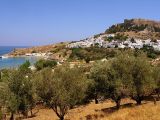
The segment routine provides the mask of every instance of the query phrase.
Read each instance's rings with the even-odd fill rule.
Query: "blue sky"
[[[62,41],[66,41],[79,40],[104,31],[111,25],[116,23],[123,22],[124,19],[137,18],[143,18],[156,20],[160,21],[160,16],[158,11],[160,11],[160,0],[0,0],[0,46],[24,46],[39,45],[43,45]]]

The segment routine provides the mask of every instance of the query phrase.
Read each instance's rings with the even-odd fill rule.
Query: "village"
[[[143,48],[145,45],[151,47],[153,47],[155,51],[160,51],[160,40],[153,41],[150,39],[144,40],[140,39],[128,38],[125,40],[118,39],[120,40],[114,39],[115,35],[116,34],[106,34],[104,35],[100,35],[100,36],[95,38],[95,36],[88,38],[87,39],[75,42],[73,42],[67,45],[68,48],[83,48],[95,46],[99,47],[108,48],[124,48],[139,49]],[[104,40],[107,38],[114,38],[110,41],[108,40]]]

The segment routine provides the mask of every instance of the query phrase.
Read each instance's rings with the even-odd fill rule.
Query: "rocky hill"
[[[129,37],[144,39],[160,39],[160,22],[158,21],[149,20],[143,19],[125,19],[123,23],[121,23],[113,25],[106,30],[104,34],[112,34],[110,33],[118,34],[116,33],[127,35]]]

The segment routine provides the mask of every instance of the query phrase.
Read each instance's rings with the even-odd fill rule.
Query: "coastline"
[[[34,63],[40,59],[42,59],[40,57],[28,56],[15,56],[15,57],[1,58],[0,59],[0,69],[6,69],[17,68],[18,67],[26,61],[28,61],[26,60],[30,61],[31,65],[31,68],[34,64]]]
[[[18,50],[25,49],[31,49],[27,47],[28,48],[16,47],[17,46],[13,47],[2,46],[0,50],[1,50],[0,55],[0,69],[9,69],[16,68],[20,66],[22,64],[27,60],[29,60],[31,64],[31,69],[32,67],[36,61],[38,61],[40,59],[44,59],[44,57],[42,56],[35,56],[37,55],[27,56],[26,53],[27,51],[22,54],[16,54],[14,53]]]

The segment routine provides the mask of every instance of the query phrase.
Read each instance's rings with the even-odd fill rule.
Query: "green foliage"
[[[131,97],[136,100],[138,104],[141,104],[141,102],[143,99],[143,97],[148,95],[152,93],[152,92],[156,86],[155,79],[153,77],[153,71],[152,67],[149,62],[144,59],[143,59],[139,57],[135,58],[132,67],[131,71],[132,70],[131,76],[132,74],[131,93]]]
[[[124,41],[127,40],[128,36],[127,36],[123,34],[117,34],[113,37],[104,37],[103,39],[106,41],[111,42],[113,40],[120,40]]]
[[[22,73],[23,71],[25,75],[26,74],[31,73],[31,72],[30,68],[29,68],[31,64],[30,63],[28,59],[27,61],[20,66],[19,69]]]
[[[95,60],[97,60],[110,57],[112,58],[113,57],[116,55],[116,50],[107,49],[105,48],[92,47],[90,48],[73,48],[72,50],[72,54],[70,55],[70,59],[78,59],[83,60],[83,59],[85,60],[90,59],[90,61]]]
[[[154,27],[155,32],[160,32],[160,28],[158,27]]]
[[[53,74],[51,68],[45,68],[35,74],[34,77],[34,81],[35,79],[34,83],[36,87],[36,92],[39,97],[47,104],[45,105],[49,105],[52,98],[54,89],[53,88]]]
[[[95,47],[99,47],[99,43],[95,43],[94,47],[95,45]]]
[[[124,40],[125,41],[128,37],[122,34],[116,34],[114,38],[112,39],[117,40],[122,40],[123,41]]]
[[[7,107],[7,108],[9,111],[10,112],[13,114],[14,114],[18,111],[19,103],[19,99],[17,98],[18,97],[13,94],[15,93],[9,92],[7,98],[7,105],[6,103]]]
[[[82,103],[80,102],[84,99],[86,90],[88,85],[87,86],[88,82],[86,77],[83,73],[80,68],[71,68],[67,65],[66,65],[59,67],[54,70],[54,73],[52,73],[51,69],[48,68],[43,70],[41,74],[38,76],[37,77],[37,92],[41,99],[45,102],[54,110],[58,117],[62,120],[64,119],[64,116],[67,112],[67,110],[77,104]]]
[[[160,55],[160,52],[159,51],[155,51],[153,47],[152,46],[144,45],[142,49],[145,53],[146,52],[148,57],[153,59],[157,58],[158,55]]]
[[[105,94],[102,96],[107,96],[105,97],[110,98],[116,102],[117,106],[117,108],[119,108],[120,100],[125,96],[129,94],[128,89],[129,85],[128,81],[130,80],[130,77],[128,65],[129,64],[131,63],[132,58],[128,58],[128,56],[126,55],[119,55],[118,57],[111,61],[105,63],[103,62],[99,63],[92,68],[91,73],[91,78],[93,78],[96,84],[95,85],[95,91],[99,94]]]
[[[160,66],[158,65],[156,66],[154,66],[153,69],[153,77],[156,83],[158,89],[159,87],[160,89]]]
[[[6,82],[8,79],[10,75],[13,70],[11,69],[4,69],[0,70],[0,82]]]
[[[95,99],[95,103],[98,103],[98,100],[97,100],[99,96],[105,96],[108,86],[107,75],[106,73],[109,68],[109,65],[111,64],[101,62],[99,62],[95,64],[91,70],[91,76],[90,76],[94,81],[93,80],[94,86],[93,84],[89,90],[91,91],[89,95],[90,95],[91,99],[93,97]]]
[[[105,37],[103,38],[105,42],[106,41],[110,42],[115,39],[113,38],[115,37]]]
[[[40,67],[40,71],[36,71],[33,75],[32,71],[28,70],[28,66],[31,64],[27,61],[16,70],[9,70],[5,69],[0,71],[1,72],[0,81],[0,108],[3,107],[7,109],[7,111],[11,113],[11,119],[17,113],[21,113],[25,116],[28,117],[28,112],[32,110],[35,106],[37,99],[44,102],[46,106],[52,108],[60,119],[63,120],[66,113],[67,113],[68,109],[72,108],[76,105],[82,104],[94,98],[97,103],[99,97],[107,98],[111,98],[116,103],[116,107],[119,108],[121,99],[125,97],[130,97],[140,104],[144,97],[150,95],[155,89],[160,87],[160,67],[151,65],[143,52],[137,49],[133,51],[131,50],[122,50],[116,53],[117,56],[104,62],[96,62],[91,69],[88,66],[83,68],[76,66],[72,68],[68,65],[57,66],[53,71],[52,68],[55,64],[51,63],[54,61],[41,61],[35,64],[41,65],[42,63],[42,67]],[[72,49],[72,57],[76,57],[80,59],[85,59],[87,63],[91,60],[103,58],[109,55],[113,55],[112,52],[108,52],[108,49],[103,49],[92,47],[94,48],[90,48],[80,49],[82,48]],[[148,50],[148,48],[144,48],[144,50]],[[103,53],[99,56],[97,55]],[[86,72],[88,75],[87,77]]]
[[[93,36],[95,37],[93,38],[97,38],[101,36],[103,34],[98,34]]]
[[[85,58],[86,63],[89,63],[90,62],[90,58],[88,57]]]
[[[28,115],[28,111],[32,110],[35,104],[35,93],[33,83],[31,80],[31,76],[26,76],[26,75],[23,71],[17,70],[13,70],[9,75],[6,80],[6,81],[0,83],[0,89],[1,93],[0,100],[2,104],[3,102],[2,106],[7,108],[10,113],[11,111],[12,116],[11,117],[13,120],[13,115],[17,112],[21,112],[26,118]]]
[[[134,52],[129,53],[125,52],[121,53],[117,56],[117,57],[110,61],[105,63],[104,62],[98,63],[91,69],[91,77],[94,81],[95,82],[95,86],[93,86],[95,90],[95,94],[98,94],[102,96],[107,96],[105,97],[110,98],[116,102],[117,106],[118,109],[119,107],[121,98],[125,97],[130,96],[140,104],[140,103],[143,99],[143,97],[148,95],[152,93],[156,86],[155,80],[157,80],[159,76],[158,74],[153,75],[153,68],[147,60],[147,59],[143,57],[143,55],[140,56],[140,54],[135,56]]]
[[[42,70],[43,68],[50,67],[51,68],[57,65],[57,62],[53,60],[44,60],[40,59],[42,60],[37,61],[35,64],[36,69],[38,70]]]
[[[9,83],[8,82],[9,89],[13,95],[13,98],[17,98],[15,99],[17,100],[19,105],[18,104],[18,109],[16,110],[21,111],[22,111],[23,114],[27,116],[27,114],[28,110],[32,109],[32,107],[34,103],[34,89],[33,84],[31,80],[30,76],[25,76],[25,74],[23,72],[19,71],[15,71],[10,78]]]
[[[2,120],[2,116],[3,116],[1,109],[0,111],[0,119]]]

